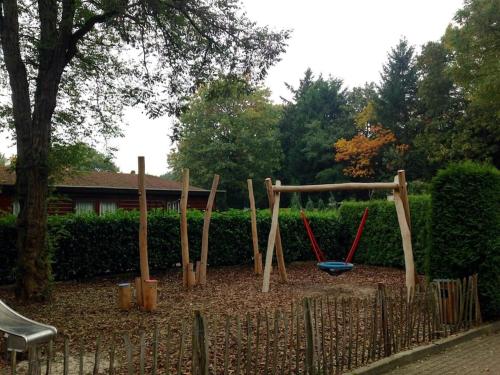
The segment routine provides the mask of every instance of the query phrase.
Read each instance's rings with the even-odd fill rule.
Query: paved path
[[[401,367],[387,374],[394,375],[448,375],[455,374],[462,375],[483,374],[500,375],[500,332],[485,336],[478,337],[469,341],[459,344],[444,351],[430,356],[417,362]]]

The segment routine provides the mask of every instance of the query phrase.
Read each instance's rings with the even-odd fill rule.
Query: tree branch
[[[0,0],[0,37],[5,64],[9,75],[9,79],[12,92],[13,115],[15,120],[16,126],[27,126],[31,118],[31,108],[29,94],[29,87],[26,68],[21,56],[19,37],[18,6],[16,0]]]
[[[78,42],[82,39],[93,29],[95,25],[100,23],[104,23],[114,18],[121,13],[117,10],[113,10],[105,13],[95,15],[87,20],[82,26],[71,35],[66,53],[65,60],[65,64],[69,63],[75,55],[77,51],[77,46]]]
[[[185,16],[189,23],[201,37],[205,38],[208,42],[218,50],[221,51],[221,48],[215,40],[202,30],[189,13],[181,4],[181,6],[177,6],[174,4],[169,4],[167,5],[178,11],[183,15]]]

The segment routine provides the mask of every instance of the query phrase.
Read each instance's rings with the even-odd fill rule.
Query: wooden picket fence
[[[375,295],[369,298],[339,298],[328,295],[317,296],[292,303],[286,309],[269,312],[249,313],[243,316],[212,317],[196,310],[189,319],[164,327],[155,327],[152,332],[124,333],[100,337],[92,348],[86,347],[81,342],[65,337],[43,347],[32,348],[27,361],[16,365],[16,356],[11,356],[11,363],[5,374],[51,375],[118,374],[134,375],[139,374],[191,374],[195,375],[224,374],[248,375],[253,374],[339,374],[409,348],[441,338],[481,323],[476,276],[461,280],[439,280],[416,290],[409,300],[405,289],[392,289],[379,284]]]

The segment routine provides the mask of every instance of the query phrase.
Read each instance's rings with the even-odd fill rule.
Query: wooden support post
[[[266,254],[266,259],[264,271],[263,284],[262,292],[269,292],[270,278],[272,265],[273,253],[276,242],[278,231],[279,206],[280,200],[280,193],[276,193],[274,197],[274,203],[272,209],[272,218],[270,231],[268,239],[267,249]],[[280,181],[276,181],[277,186],[280,185]]]
[[[201,258],[201,262],[199,270],[199,280],[196,281],[201,285],[205,285],[206,283],[207,266],[208,256],[208,248],[209,232],[210,222],[213,206],[215,200],[217,188],[219,182],[220,176],[216,174],[214,176],[212,185],[209,197],[207,203],[206,210],[204,214],[204,220],[202,236]]]
[[[394,189],[394,200],[400,229],[402,238],[406,275],[406,283],[408,298],[408,300],[415,290],[415,270],[412,246],[411,231],[407,221],[403,200],[399,189]],[[394,181],[399,183],[399,178],[397,175]]]
[[[262,252],[257,253],[258,259],[257,263],[258,267],[257,274],[260,275],[263,273],[263,265]]]
[[[196,285],[196,275],[194,270],[193,263],[189,263],[187,266],[187,287],[190,288],[191,288]]]
[[[399,186],[399,191],[403,202],[406,220],[411,231],[411,220],[409,204],[408,197],[407,184],[404,170],[398,170],[397,175],[397,182]]]
[[[154,311],[157,309],[157,280],[145,280],[143,284],[143,292],[144,306],[144,310],[149,312]]]
[[[398,170],[397,178],[397,182],[399,186],[399,190],[401,198],[403,202],[406,220],[411,233],[412,230],[410,210],[408,195],[407,185],[406,178],[404,170]],[[415,269],[415,285],[420,284],[416,267]]]
[[[188,235],[187,212],[188,195],[189,185],[189,169],[184,169],[182,177],[182,188],[180,205],[181,211],[180,226],[182,257],[183,282],[183,286],[187,288],[189,285],[188,281],[189,265],[189,252]]]
[[[201,284],[200,283],[200,279],[201,265],[201,261],[197,261],[195,265],[195,285]]]
[[[254,270],[255,274],[260,275],[262,272],[262,258],[259,250],[258,239],[257,225],[256,216],[256,211],[255,200],[254,196],[252,179],[247,179],[250,206],[251,220],[252,239],[254,262]]]
[[[132,300],[131,289],[130,283],[120,283],[122,284],[118,284],[119,292],[118,304],[120,309],[126,311],[130,309]]]
[[[276,239],[275,243],[276,247],[276,255],[278,267],[278,270],[281,282],[285,283],[288,281],[282,246],[280,231],[278,226],[276,233]],[[279,193],[273,193],[273,188],[271,179],[267,178],[265,181],[268,196],[269,204],[271,211],[273,211],[274,204],[275,198]],[[276,187],[280,187],[281,185],[280,181],[276,181]]]
[[[143,297],[142,296],[142,281],[140,277],[136,277],[135,280],[136,299],[136,301],[137,305],[142,306]]]
[[[145,186],[145,158],[142,156],[138,156],[138,178],[139,200],[140,216],[139,239],[140,261],[140,265],[141,279],[142,283],[150,278],[149,271],[148,257],[147,240],[147,202]],[[144,306],[144,302],[142,299],[140,305]]]

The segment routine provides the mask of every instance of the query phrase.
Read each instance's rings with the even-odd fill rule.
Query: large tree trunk
[[[32,142],[18,142],[18,161],[16,166],[17,182],[17,194],[21,209],[17,221],[17,242],[18,256],[17,295],[23,299],[40,300],[48,297],[50,277],[50,268],[48,252],[47,229],[48,168],[47,163],[47,155],[48,147],[35,140]]]
[[[63,1],[60,15],[55,1],[38,1],[38,14],[40,22],[40,39],[38,45],[38,72],[33,101],[31,101],[27,70],[21,54],[19,24],[19,13],[17,0],[1,0],[0,5],[0,37],[4,60],[9,76],[9,81],[12,92],[12,107],[17,143],[16,180],[17,198],[20,204],[20,211],[17,221],[18,236],[17,241],[18,257],[17,296],[33,300],[45,299],[49,294],[51,269],[49,259],[47,231],[47,207],[49,172],[48,158],[51,142],[51,123],[56,104],[60,80],[65,67],[77,52],[77,44],[96,24],[116,16],[117,12],[113,11],[93,17],[86,21],[82,27],[73,33],[73,24],[76,4],[74,0]]]
[[[18,236],[17,240],[18,258],[17,295],[23,299],[42,300],[49,296],[51,272],[47,233],[47,206],[49,175],[49,169],[48,156],[50,148],[51,128],[51,120],[55,108],[59,82],[62,72],[62,68],[56,70],[50,65],[46,70],[40,70],[37,82],[32,118],[29,126],[17,129],[17,147],[18,157],[16,167],[17,179],[16,183],[17,193],[21,209],[17,221]]]

